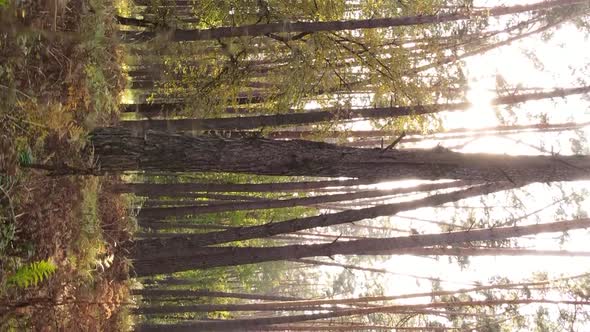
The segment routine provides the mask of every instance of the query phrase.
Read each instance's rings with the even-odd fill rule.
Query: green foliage
[[[47,260],[40,260],[42,261],[32,262],[21,267],[13,275],[8,278],[8,283],[15,285],[20,288],[27,288],[31,286],[37,286],[39,283],[48,278],[55,272],[57,268],[55,264]]]
[[[9,6],[8,5],[8,0],[0,0],[0,8],[3,7]]]
[[[90,279],[92,278],[92,272],[97,266],[103,264],[99,258],[106,253],[105,243],[102,234],[98,211],[98,203],[99,181],[97,178],[89,178],[82,184],[82,201],[78,212],[80,220],[80,233],[72,247],[73,251],[70,253],[69,258],[76,267],[81,276]]]
[[[24,166],[32,164],[34,161],[33,153],[30,147],[28,145],[26,148],[19,151],[18,154],[18,160],[20,165]]]

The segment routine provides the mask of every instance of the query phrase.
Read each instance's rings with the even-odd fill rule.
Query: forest
[[[590,214],[590,81],[590,0],[294,0],[0,0],[0,331],[232,331],[501,332],[590,331]]]

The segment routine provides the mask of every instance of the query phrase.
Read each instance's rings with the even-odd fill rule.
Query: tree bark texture
[[[343,255],[373,255],[384,251],[399,250],[432,246],[450,245],[475,241],[492,241],[543,233],[562,232],[590,227],[590,219],[579,219],[575,220],[532,225],[491,228],[436,234],[417,235],[401,237],[385,238],[379,238],[311,245],[293,245],[278,247],[206,247],[189,250],[189,254],[165,260],[153,259],[136,260],[134,265],[136,274],[140,276],[225,266],[230,266],[309,257]]]
[[[138,135],[125,128],[108,127],[95,130],[92,134],[92,141],[101,171],[108,172],[137,171],[232,172],[265,175],[332,177],[348,177],[375,180],[423,179],[428,180],[453,179],[481,181],[507,181],[524,184],[534,182],[571,181],[590,178],[590,156],[515,156],[484,154],[462,154],[443,149],[419,150],[390,150],[343,147],[327,143],[299,140],[281,141],[258,138],[231,139],[207,136],[191,136],[151,131]]]

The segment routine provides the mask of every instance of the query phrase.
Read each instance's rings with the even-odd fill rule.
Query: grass
[[[112,35],[115,28],[113,21],[114,5],[108,0],[75,0],[51,2],[40,0],[17,2],[0,0],[0,331],[46,330],[51,331],[109,330],[124,331],[130,328],[130,317],[123,305],[128,301],[128,265],[123,248],[133,232],[135,220],[128,216],[126,199],[110,193],[107,188],[117,178],[95,178],[79,176],[51,176],[30,166],[41,165],[55,169],[66,167],[84,169],[92,166],[94,161],[87,143],[87,135],[95,127],[117,122],[119,96],[124,84],[120,69],[120,51]],[[43,280],[18,287],[12,282],[17,274],[38,261],[48,261],[56,266],[55,272],[45,274]],[[29,270],[28,277],[36,277],[35,271]]]

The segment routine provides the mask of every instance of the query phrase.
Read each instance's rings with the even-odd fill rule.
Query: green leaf
[[[52,275],[56,270],[57,268],[54,263],[47,260],[40,260],[42,261],[32,262],[19,268],[13,275],[8,278],[8,283],[16,286],[20,288],[26,288],[30,286],[35,286]]]

